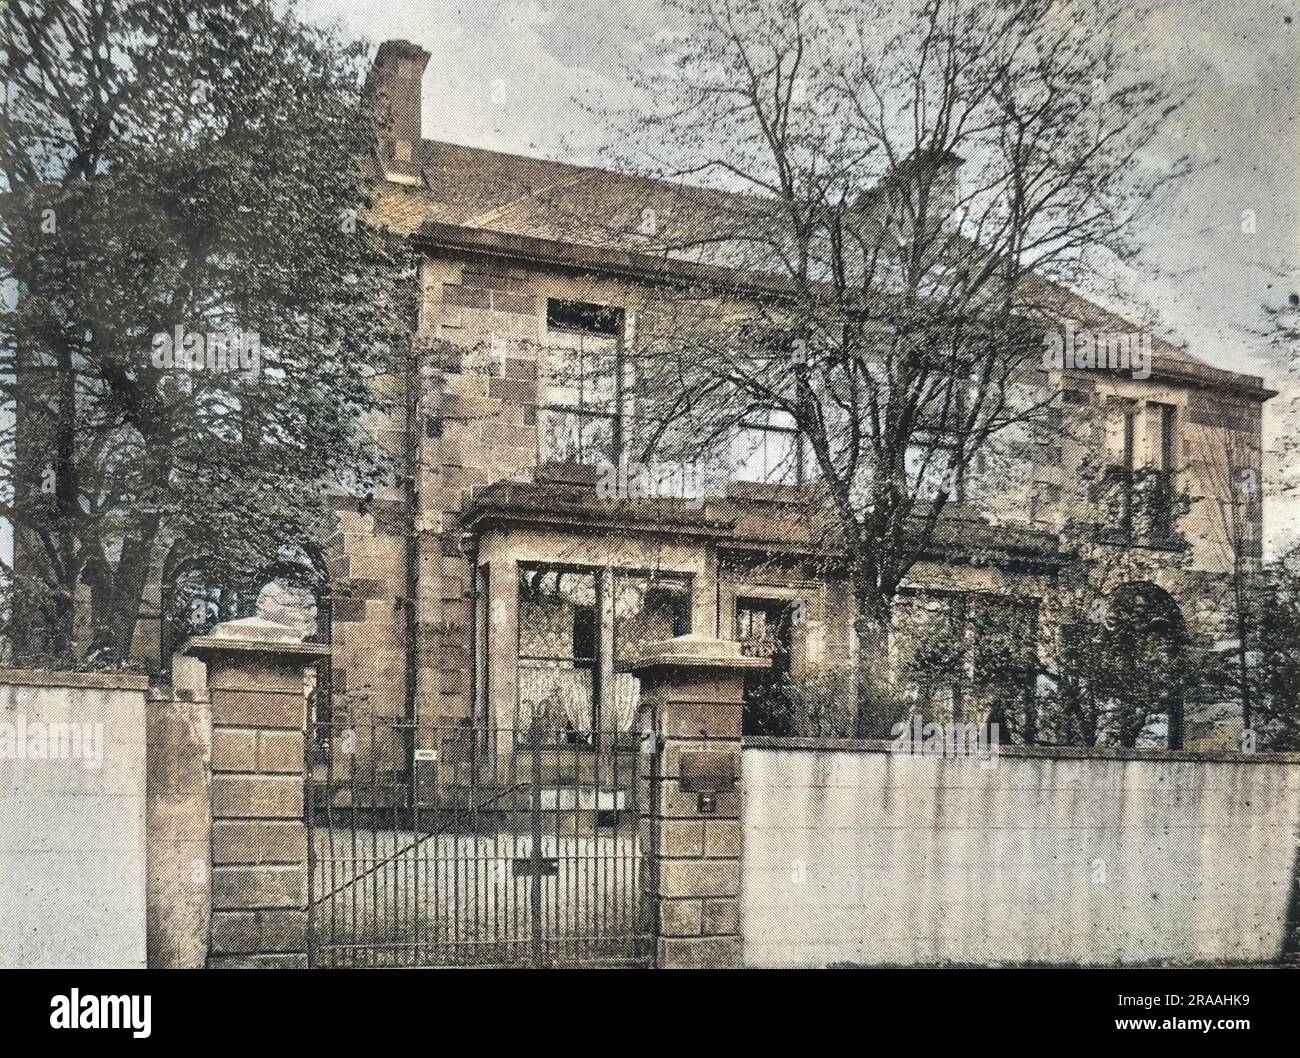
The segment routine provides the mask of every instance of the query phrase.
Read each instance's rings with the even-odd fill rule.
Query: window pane
[[[787,736],[794,733],[793,706],[788,693],[787,681],[790,673],[793,648],[792,622],[793,606],[787,601],[738,599],[736,603],[736,637],[745,656],[767,659],[770,663],[768,668],[746,670],[745,674],[743,720],[744,731],[749,734]]]
[[[515,727],[522,731],[530,727],[535,719],[539,722],[544,740],[551,740],[560,734],[586,734],[592,730],[594,712],[593,673],[590,667],[576,668],[572,663],[531,660],[521,658],[518,671],[519,685],[519,714]]]
[[[515,725],[524,729],[537,717],[546,733],[590,732],[594,719],[595,670],[598,656],[598,632],[597,579],[595,573],[551,570],[537,567],[522,567],[519,577],[519,713]]]
[[[901,595],[890,616],[893,662],[899,675],[904,699],[911,715],[917,715],[928,721],[946,722],[954,719],[965,665],[964,633],[955,596],[918,594]]]
[[[908,487],[922,499],[933,500],[947,488],[950,499],[957,500],[955,474],[950,474],[953,468],[953,455],[947,448],[933,446],[931,442],[921,441],[909,445],[906,452],[905,463]]]
[[[612,417],[555,409],[539,409],[538,422],[541,462],[570,462],[589,464],[614,460],[614,421]]]
[[[787,484],[796,484],[798,480],[797,449],[797,434],[785,430],[742,425],[734,430],[731,437],[731,456],[732,480]]]
[[[627,731],[635,726],[639,700],[639,680],[629,672],[620,671],[625,664],[640,656],[649,645],[690,631],[690,580],[682,577],[649,576],[635,573],[616,573],[614,581],[614,649],[615,669],[611,681],[611,693],[602,710],[602,725],[606,730]]]
[[[684,578],[651,577],[632,573],[618,573],[615,578],[614,616],[615,660],[620,662],[629,661],[639,656],[648,645],[666,640],[689,631],[690,581]]]
[[[616,410],[618,350],[616,340],[578,334],[550,333],[541,360],[542,403],[589,411],[598,411],[611,414]]]
[[[551,298],[547,304],[547,325],[549,329],[609,336],[617,336],[622,329],[623,309],[589,303]]]

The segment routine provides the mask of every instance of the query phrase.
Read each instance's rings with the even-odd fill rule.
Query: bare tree
[[[1197,454],[1204,478],[1206,499],[1212,506],[1215,516],[1216,533],[1213,539],[1220,560],[1229,569],[1223,594],[1236,643],[1233,649],[1231,685],[1239,704],[1243,729],[1251,729],[1254,696],[1251,657],[1255,650],[1254,639],[1262,569],[1262,500],[1258,450],[1249,443],[1249,435],[1230,430],[1219,430],[1211,443],[1202,444]]]
[[[994,454],[999,436],[1047,418],[1053,396],[1042,372],[1043,331],[1071,311],[1067,285],[1082,280],[1098,250],[1127,254],[1133,223],[1182,164],[1149,172],[1139,158],[1178,101],[1170,88],[1132,75],[1131,53],[1140,45],[1140,16],[1111,5],[1070,2],[971,3],[966,0],[919,0],[899,6],[797,0],[672,2],[678,32],[664,32],[655,64],[636,75],[640,95],[633,111],[607,114],[625,146],[622,161],[661,176],[710,184],[734,194],[683,193],[643,230],[646,246],[698,266],[695,298],[675,290],[671,307],[645,316],[638,339],[662,400],[645,451],[690,424],[705,432],[689,443],[698,451],[714,441],[718,422],[742,422],[757,410],[779,415],[798,431],[798,478],[815,479],[829,536],[847,568],[854,593],[860,702],[881,702],[887,694],[885,654],[893,600],[909,571],[930,546],[946,508],[965,499],[978,458]]]

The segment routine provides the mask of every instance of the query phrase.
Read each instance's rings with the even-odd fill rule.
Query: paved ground
[[[318,963],[322,965],[527,965],[534,957],[533,879],[530,836],[503,832],[477,835],[419,835],[407,831],[322,828],[313,830],[316,853],[314,894]],[[537,917],[544,961],[588,965],[636,959],[641,908],[638,841],[633,835],[543,837],[540,853],[541,868]]]

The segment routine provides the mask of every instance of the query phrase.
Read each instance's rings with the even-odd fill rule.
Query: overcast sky
[[[1163,34],[1148,54],[1154,72],[1194,80],[1198,88],[1189,108],[1166,131],[1168,153],[1193,152],[1201,163],[1145,238],[1147,261],[1121,277],[1128,295],[1157,309],[1167,336],[1186,341],[1193,352],[1216,365],[1259,374],[1284,394],[1270,404],[1266,418],[1266,444],[1276,448],[1281,412],[1289,411],[1295,392],[1282,355],[1258,336],[1265,323],[1261,304],[1300,286],[1300,0],[1175,0],[1162,15]],[[599,162],[602,132],[576,101],[623,97],[622,64],[635,61],[649,39],[666,26],[654,0],[476,0],[463,6],[438,0],[303,0],[307,17],[339,21],[351,36],[410,39],[433,53],[424,79],[424,129],[426,137],[574,161]],[[1300,502],[1273,499],[1265,513],[1273,550],[1287,538],[1300,538]],[[1254,233],[1242,231],[1245,210],[1254,211]]]

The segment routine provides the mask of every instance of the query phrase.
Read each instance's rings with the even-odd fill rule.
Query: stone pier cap
[[[697,633],[688,633],[669,640],[647,645],[640,657],[630,663],[629,670],[636,675],[647,675],[659,670],[679,668],[736,670],[766,668],[771,664],[768,659],[745,656],[742,652],[740,643]]]

